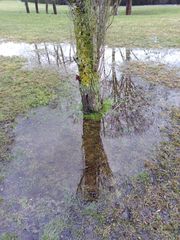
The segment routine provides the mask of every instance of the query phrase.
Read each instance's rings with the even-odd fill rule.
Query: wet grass
[[[24,70],[22,69],[24,62],[21,58],[11,58],[1,57],[0,60],[0,124],[0,160],[5,159],[8,148],[8,146],[11,141],[12,136],[11,135],[9,129],[13,127],[12,123],[15,119],[17,115],[24,113],[30,109],[42,105],[48,105],[49,101],[55,98],[56,94],[55,90],[59,83],[59,77],[58,73],[53,70],[35,69],[32,71]]]
[[[178,123],[180,119],[179,110],[175,109],[171,112],[172,122],[172,126],[168,129],[166,129],[166,133],[169,140],[166,142],[161,143],[157,150],[157,156],[151,161],[146,161],[146,167],[147,171],[140,177],[142,181],[139,182],[139,175],[138,180],[133,183],[134,187],[132,192],[125,200],[126,204],[131,211],[132,215],[132,224],[135,225],[136,232],[142,237],[148,234],[153,239],[178,239],[178,209],[177,207],[179,190],[178,189],[179,162],[178,153],[178,147],[180,146],[179,137],[180,129]]]
[[[180,10],[180,6],[152,6],[154,7],[146,6],[139,7],[134,7],[132,16],[124,16],[125,11],[124,7],[120,7],[120,15],[114,18],[114,21],[108,31],[107,38],[107,43],[114,46],[149,47],[180,47],[180,23],[179,18]],[[21,2],[9,0],[0,0],[0,37],[3,38],[21,41],[33,42],[50,41],[59,42],[71,40],[72,26],[67,7],[63,6],[58,6],[58,15],[56,16],[52,14],[45,15],[45,6],[40,4],[40,14],[35,14],[34,9],[34,4],[30,4],[31,14],[27,15],[25,12],[24,4]]]
[[[173,67],[169,67],[169,69],[166,65],[154,63],[134,62],[129,62],[125,68],[125,72],[130,73],[133,75],[139,76],[140,77],[146,80],[156,84],[161,84],[166,86],[170,88],[180,88],[180,72],[179,68]]]
[[[178,201],[179,191],[178,182],[179,168],[178,147],[180,146],[179,137],[180,129],[178,123],[180,119],[180,114],[179,110],[175,109],[171,112],[172,124],[166,131],[166,135],[168,139],[166,142],[162,142],[157,148],[157,154],[155,158],[145,163],[146,170],[138,175],[138,176],[127,183],[127,186],[131,185],[131,190],[129,194],[124,194],[123,203],[113,212],[113,219],[115,219],[115,225],[110,224],[110,232],[115,230],[124,235],[124,239],[130,239],[134,237],[138,239],[178,239]]]
[[[18,238],[13,234],[3,234],[2,238],[1,236],[0,239],[1,240],[18,240]]]

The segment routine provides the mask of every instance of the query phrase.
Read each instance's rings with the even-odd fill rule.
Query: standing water
[[[11,153],[14,159],[6,166],[6,175],[1,184],[0,195],[3,200],[1,204],[0,215],[0,234],[8,232],[16,235],[21,239],[100,239],[95,230],[99,217],[96,212],[102,214],[113,206],[122,202],[122,186],[129,179],[135,177],[144,170],[145,160],[150,160],[156,155],[156,148],[160,142],[165,140],[162,130],[170,125],[168,110],[179,105],[179,92],[168,88],[145,81],[140,77],[133,76],[130,72],[119,71],[120,66],[130,61],[152,62],[166,64],[170,67],[180,66],[180,50],[170,49],[172,50],[134,49],[128,50],[130,58],[127,58],[127,49],[111,49],[106,46],[105,57],[104,78],[102,82],[103,95],[105,99],[111,99],[111,109],[94,120],[82,114],[78,84],[72,79],[67,81],[69,93],[59,98],[56,104],[31,110],[26,117],[19,115],[14,131],[15,139]],[[16,56],[23,57],[27,60],[26,65],[27,68],[54,66],[60,71],[71,71],[75,74],[77,70],[74,61],[75,48],[67,44],[34,44],[3,42],[0,45],[0,56]],[[116,53],[115,62],[112,62],[112,50]]]

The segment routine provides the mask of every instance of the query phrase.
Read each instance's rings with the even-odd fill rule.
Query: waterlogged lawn
[[[180,69],[176,67],[172,68],[167,68],[165,65],[161,64],[146,63],[142,62],[138,61],[140,62],[135,62],[127,63],[129,64],[125,67],[124,71],[135,75],[138,76],[142,77],[148,81],[152,82],[153,83],[164,85],[170,88],[180,88]]]
[[[48,240],[68,237],[72,234],[75,239],[83,239],[84,229],[88,229],[101,239],[116,239],[120,236],[124,239],[154,239],[173,240],[178,239],[178,202],[179,192],[178,188],[179,162],[178,156],[179,140],[179,124],[180,114],[178,109],[174,108],[167,112],[171,122],[166,129],[161,129],[166,139],[157,146],[155,157],[146,160],[143,172],[125,181],[118,189],[120,201],[115,204],[108,205],[108,201],[99,206],[95,203],[82,205],[74,200],[73,204],[68,213],[68,217],[66,222],[61,214],[43,226],[39,239]],[[25,61],[20,58],[0,57],[0,163],[8,163],[9,151],[14,138],[12,129],[15,125],[15,120],[17,116],[39,106],[46,105],[52,100],[56,98],[60,91],[68,98],[70,94],[64,87],[60,87],[60,75],[53,69],[35,69],[31,71],[24,68]],[[108,32],[107,41],[109,45],[143,47],[180,47],[180,18],[180,8],[176,6],[150,6],[146,7],[133,7],[133,16],[124,16],[124,8],[120,8],[120,15],[116,17]],[[8,1],[0,0],[0,38],[31,42],[51,41],[60,42],[70,40],[72,31],[67,7],[58,6],[58,16],[51,14],[45,15],[45,5],[40,5],[40,15],[34,14],[34,5],[30,3],[31,14],[27,15],[24,8],[24,4],[19,1]],[[172,89],[179,89],[179,73],[177,68],[167,68],[163,65],[139,62],[130,62],[123,71],[139,77],[152,83],[166,86]],[[5,240],[19,239],[16,232],[8,232],[1,235],[0,239]],[[0,184],[4,179],[3,166],[0,170]],[[104,106],[104,112],[109,111],[111,104],[107,102]],[[23,203],[24,209],[28,209],[28,203],[25,198]],[[4,200],[0,198],[0,205]]]
[[[1,91],[0,102],[0,107],[1,111],[0,116],[0,121],[6,121],[13,120],[18,114],[28,110],[33,107],[36,107],[40,105],[46,105],[51,99],[55,97],[55,93],[54,88],[58,85],[59,81],[59,76],[55,70],[47,70],[37,69],[32,71],[24,70],[22,69],[23,63],[21,59],[17,58],[6,58],[2,57],[0,60],[0,87]]]
[[[114,20],[108,31],[107,38],[107,44],[114,46],[143,47],[180,47],[180,22],[179,18],[180,12],[180,6],[144,6],[136,7],[133,7],[133,16],[124,16],[125,11],[124,7],[120,7],[120,14],[114,18]],[[67,6],[58,6],[58,15],[51,14],[52,12],[52,8],[50,8],[50,14],[46,15],[45,12],[45,6],[40,3],[40,14],[35,14],[34,4],[30,4],[31,14],[27,15],[25,12],[24,4],[21,2],[9,0],[2,0],[0,3],[0,38],[4,38],[27,42],[40,41],[38,42],[47,41],[60,42],[73,40],[73,34],[71,19]]]
[[[0,60],[0,128],[0,134],[1,138],[0,143],[0,157],[4,159],[7,148],[7,144],[5,144],[11,140],[8,138],[8,134],[5,134],[7,129],[5,129],[5,125],[10,122],[13,121],[18,114],[23,113],[32,108],[41,105],[48,105],[49,101],[56,97],[55,89],[58,85],[60,80],[59,74],[54,70],[46,69],[48,70],[37,69],[33,69],[33,71],[25,70],[22,69],[24,62],[21,58],[11,58],[1,57]]]
[[[153,159],[146,159],[143,172],[125,180],[122,185],[117,185],[116,193],[119,199],[116,203],[108,200],[108,193],[104,202],[87,204],[83,204],[75,198],[69,199],[71,206],[65,214],[59,214],[41,228],[41,234],[37,239],[47,240],[48,239],[64,239],[72,236],[76,239],[83,239],[85,233],[85,229],[90,229],[96,237],[93,239],[111,239],[112,236],[116,237],[125,236],[124,239],[131,239],[135,238],[144,239],[177,239],[178,235],[178,211],[177,207],[178,197],[178,185],[179,163],[177,154],[177,150],[179,146],[179,128],[178,123],[180,114],[178,109],[167,110],[171,119],[171,123],[168,128],[162,130],[166,136],[166,141],[161,142],[156,149],[156,155],[153,155]],[[13,127],[12,123],[18,114],[25,112],[34,107],[48,104],[48,102],[56,97],[56,89],[60,84],[60,76],[55,70],[47,69],[41,69],[25,70],[24,65],[24,60],[17,58],[0,57],[0,87],[1,91],[0,100],[1,125],[0,132],[0,146],[1,160],[7,159],[7,154],[14,138],[10,129]],[[148,72],[149,81],[158,82],[151,76],[158,75],[155,66],[145,66],[140,64],[132,66],[132,74],[140,73],[145,78],[145,72]],[[168,81],[168,76],[177,79],[176,72],[166,72],[163,66],[159,66],[161,75],[166,76],[160,82],[173,88],[179,85],[171,85]],[[0,239],[5,240],[20,239],[18,233],[6,231],[2,234]],[[14,202],[20,201],[24,210],[28,210],[32,203],[29,199],[20,197]],[[47,207],[38,202],[42,215],[46,213]],[[22,216],[15,213],[11,220],[24,218]],[[0,181],[4,181],[4,175],[1,168],[0,175]],[[31,236],[33,230],[29,229],[25,236]],[[104,111],[108,111],[110,105],[106,103]],[[24,158],[20,165],[20,170],[25,162]],[[4,198],[0,199],[0,204],[4,204]],[[55,210],[58,205],[53,205]],[[64,94],[64,88],[60,87]],[[43,186],[49,182],[46,180]],[[69,94],[64,97],[69,98]],[[2,207],[1,214],[4,211]],[[31,164],[33,159],[30,159]],[[32,178],[37,176],[32,175]],[[159,75],[158,79],[161,79]]]

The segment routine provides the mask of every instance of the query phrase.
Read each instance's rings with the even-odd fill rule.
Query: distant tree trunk
[[[27,14],[28,13],[30,13],[28,2],[28,0],[25,0],[25,5]]]
[[[132,11],[132,0],[127,0],[126,5],[126,15],[131,15]]]
[[[54,14],[58,14],[57,13],[56,3],[55,0],[52,0],[53,10]]]
[[[38,0],[35,0],[35,5],[36,13],[39,13],[38,2]]]
[[[49,1],[47,0],[46,1],[46,14],[48,14],[48,5]]]

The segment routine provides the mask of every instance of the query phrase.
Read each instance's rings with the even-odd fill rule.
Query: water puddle
[[[128,61],[126,50],[116,49],[116,64],[112,65],[112,49],[106,48],[105,58],[107,62],[106,72],[110,71],[109,76],[102,81],[102,86],[104,97],[113,99],[112,109],[103,116],[101,120],[94,121],[83,117],[80,106],[80,98],[76,84],[69,80],[68,84],[76,94],[69,93],[72,99],[60,97],[55,107],[42,107],[31,111],[26,117],[18,117],[15,132],[15,141],[12,151],[13,159],[9,164],[6,175],[0,190],[0,194],[3,199],[0,211],[0,233],[10,232],[15,233],[22,239],[41,239],[46,230],[57,224],[53,221],[57,218],[64,222],[56,226],[60,230],[62,226],[71,222],[71,228],[79,228],[78,222],[83,226],[83,216],[80,221],[78,216],[72,216],[72,207],[78,205],[81,209],[84,204],[96,204],[91,206],[100,206],[103,212],[107,202],[116,203],[121,202],[121,186],[128,179],[136,176],[143,171],[145,160],[151,160],[155,153],[156,146],[165,139],[161,131],[169,125],[169,119],[168,110],[175,106],[178,107],[180,103],[179,92],[160,86],[146,82],[141,79],[119,71],[114,65]],[[73,49],[68,45],[61,45],[62,51],[60,45],[42,44],[35,45],[31,44],[0,43],[0,55],[9,56],[24,56],[31,65],[35,64],[34,60],[40,64],[64,64],[68,62],[73,64]],[[145,61],[159,61],[166,64],[179,65],[180,50],[170,50],[165,54],[164,50],[150,50],[148,54],[146,50],[137,49],[130,52],[130,59]],[[80,238],[73,236],[68,232],[56,239],[97,239],[90,230]],[[60,56],[54,55],[58,47]]]
[[[23,57],[27,59],[27,63],[28,67],[37,67],[38,64],[42,66],[47,67],[47,65],[55,65],[59,67],[63,64],[70,62],[70,63],[74,62],[75,50],[76,52],[75,46],[72,44],[63,43],[59,44],[45,43],[34,44],[9,42],[5,42],[1,41],[0,44],[0,56],[12,57],[14,56]],[[180,64],[179,60],[180,58],[180,49],[172,49],[174,48],[168,49],[142,49],[137,48],[133,49],[129,49],[129,59],[133,61],[154,62],[164,64],[171,66],[178,67]],[[115,59],[117,64],[122,63],[127,60],[127,49],[125,48],[115,48],[113,49],[106,46],[104,52],[104,59],[106,59],[106,64],[111,64],[112,54],[112,50],[115,51],[115,55],[116,55]]]

